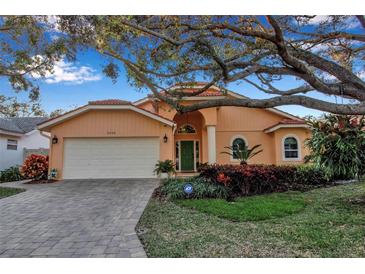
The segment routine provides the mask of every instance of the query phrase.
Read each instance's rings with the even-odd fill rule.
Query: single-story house
[[[12,166],[16,166],[22,164],[27,150],[41,151],[45,154],[48,150],[49,146],[49,136],[45,133],[40,132],[37,128],[37,124],[49,119],[45,117],[15,117],[13,118],[0,118],[0,171],[8,168]]]
[[[39,125],[39,130],[50,132],[52,142],[50,152],[50,168],[57,170],[58,179],[94,178],[134,178],[153,177],[153,171],[156,161],[170,159],[174,161],[178,172],[195,172],[200,163],[239,164],[239,160],[222,153],[226,146],[253,146],[261,143],[263,152],[251,159],[248,163],[277,164],[295,164],[303,162],[303,158],[307,153],[304,143],[311,133],[305,121],[295,116],[273,108],[267,109],[260,109],[228,106],[203,109],[182,115],[164,102],[158,100],[152,96],[148,96],[134,103],[121,100],[109,100],[93,101],[81,107],[57,117],[48,120]],[[223,91],[214,86],[197,96],[188,96],[181,99],[184,104],[227,97],[234,98],[246,98],[231,91]],[[190,91],[202,87],[205,83],[198,83],[186,91]]]

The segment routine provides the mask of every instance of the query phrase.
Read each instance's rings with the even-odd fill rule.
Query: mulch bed
[[[168,200],[166,196],[167,195],[164,195],[161,191],[161,186],[158,187],[154,190],[152,194],[152,198],[157,200],[161,202],[166,201]]]
[[[30,181],[23,184],[46,184],[55,183],[59,181],[57,180],[34,180]]]

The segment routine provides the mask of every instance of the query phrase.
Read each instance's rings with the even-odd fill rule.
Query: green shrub
[[[294,183],[299,184],[316,186],[323,185],[327,184],[330,180],[327,176],[323,170],[313,165],[310,165],[306,164],[308,165],[303,165],[297,166],[296,171],[294,175]]]
[[[20,172],[19,167],[14,166],[0,172],[0,182],[7,182],[18,181],[23,179],[23,177]]]
[[[192,198],[196,199],[207,198],[218,198],[225,199],[229,196],[228,191],[223,185],[213,184],[202,178],[197,177],[188,178],[167,179],[161,188],[161,193],[165,195],[171,199],[179,199]],[[193,186],[193,190],[192,194],[188,195],[184,192],[184,185],[189,183]]]

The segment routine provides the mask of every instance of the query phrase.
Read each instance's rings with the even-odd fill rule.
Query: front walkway
[[[0,200],[0,257],[145,257],[146,255],[140,242],[135,232],[135,227],[154,189],[157,185],[157,180],[151,179],[105,179],[103,180],[69,180],[52,184],[34,185],[27,185],[19,183],[9,183],[0,185],[25,188],[27,191]]]

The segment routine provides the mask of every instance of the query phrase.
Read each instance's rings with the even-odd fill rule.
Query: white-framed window
[[[288,161],[293,160],[300,160],[300,145],[299,138],[293,135],[288,135],[283,138],[283,159]]]
[[[231,161],[236,161],[239,159],[238,152],[239,150],[243,150],[245,146],[248,146],[247,140],[242,136],[234,136],[231,141],[231,145],[233,149],[231,159]]]
[[[7,150],[17,150],[18,145],[18,141],[14,139],[8,139],[7,142]]]
[[[189,124],[185,124],[183,125],[178,129],[177,133],[180,134],[193,134],[197,133],[196,129],[191,125]]]

